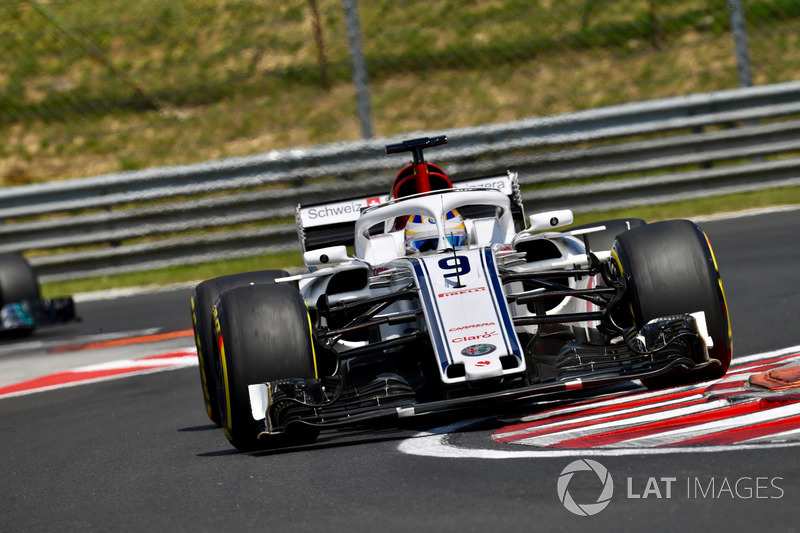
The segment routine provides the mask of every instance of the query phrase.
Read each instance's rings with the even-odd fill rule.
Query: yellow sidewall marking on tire
[[[224,386],[224,390],[226,402],[226,432],[231,431],[232,430],[231,409],[231,399],[227,367],[224,346],[223,342],[220,342],[219,346],[220,350],[220,355]]]
[[[197,321],[194,298],[192,297],[190,300],[192,319],[194,328],[195,338],[201,375],[201,381],[206,410],[209,418],[212,418],[212,410],[207,380],[208,381],[205,369],[204,358],[202,352],[202,347],[200,338],[197,332]]]
[[[231,398],[228,374],[226,358],[224,346],[224,340],[222,336],[220,323],[216,306],[215,304],[212,311],[215,328],[219,341],[219,349],[224,390],[226,405],[226,428],[225,426],[226,435],[230,436],[228,432],[232,431],[231,408]]]
[[[615,262],[619,270],[620,275],[624,277],[625,273],[623,268],[619,257],[616,251],[612,247],[611,255]],[[629,301],[629,307],[630,313],[633,321],[634,327],[636,324],[635,314],[633,307],[632,302]]]
[[[314,368],[314,378],[317,379],[319,378],[316,355],[314,344],[313,336],[313,332],[310,315],[306,306],[309,331],[310,341],[312,352],[312,356]]]
[[[727,324],[727,329],[728,339],[731,344],[731,354],[732,352],[732,330],[730,320],[730,316],[726,297],[717,261],[712,247],[710,241],[705,233],[703,232],[704,237],[705,237],[716,273],[725,309]]]

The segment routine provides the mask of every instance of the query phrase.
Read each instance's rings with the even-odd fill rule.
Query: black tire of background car
[[[704,311],[713,346],[709,350],[709,356],[720,361],[722,366],[710,366],[702,371],[688,372],[676,371],[661,377],[642,380],[648,388],[655,389],[719,378],[725,374],[731,361],[732,349],[728,312],[721,280],[712,250],[704,232],[692,222],[685,220],[671,220],[641,226],[618,235],[613,248],[630,289],[630,302],[636,327],[641,327],[653,318],[699,311]]]
[[[241,287],[224,292],[217,302],[216,336],[220,346],[220,356],[226,388],[223,392],[226,408],[222,410],[223,429],[231,444],[242,452],[294,444],[313,442],[319,433],[317,428],[308,426],[290,427],[286,434],[258,439],[259,424],[252,418],[248,385],[288,378],[317,378],[309,313],[302,296],[294,287],[280,284]]]
[[[580,236],[587,240],[589,245],[589,249],[594,252],[601,251],[607,251],[611,249],[617,235],[629,230],[647,224],[644,220],[636,218],[628,218],[624,219],[613,219],[569,228],[567,231],[571,231],[604,225],[607,229]]]
[[[215,342],[212,309],[216,301],[223,292],[234,288],[256,284],[272,284],[276,278],[285,277],[289,274],[282,270],[267,270],[235,274],[211,279],[198,284],[191,298],[191,306],[196,345],[198,353],[202,391],[208,416],[217,425],[222,425],[220,395],[221,383],[219,377],[217,348]]]
[[[28,262],[19,253],[2,253],[0,256],[0,305],[27,300],[38,300],[40,297],[40,291],[37,277],[35,272]]]

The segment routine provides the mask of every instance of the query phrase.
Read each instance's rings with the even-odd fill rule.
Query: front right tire
[[[280,284],[241,287],[224,292],[216,302],[216,333],[222,372],[224,408],[221,413],[222,425],[228,439],[234,447],[242,451],[251,451],[278,445],[311,442],[319,435],[316,427],[304,426],[287,428],[287,435],[258,437],[261,427],[252,417],[248,385],[290,378],[317,378],[318,374],[308,310],[302,296],[294,287]]]
[[[222,425],[219,369],[219,359],[214,334],[214,326],[213,307],[220,295],[226,291],[235,288],[244,286],[266,284],[274,284],[275,279],[288,276],[288,272],[281,270],[263,270],[223,276],[204,281],[197,285],[190,300],[196,346],[198,354],[202,392],[207,414],[211,421],[218,425]]]

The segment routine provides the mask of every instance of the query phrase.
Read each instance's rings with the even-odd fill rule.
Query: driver
[[[439,236],[435,221],[431,218],[420,215],[415,215],[408,218],[405,228],[406,247],[408,253],[423,252],[438,249]],[[444,232],[449,243],[454,249],[468,245],[467,233],[464,220],[456,210],[452,210],[445,214],[445,223]]]

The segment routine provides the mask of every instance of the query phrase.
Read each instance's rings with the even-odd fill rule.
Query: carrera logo
[[[464,326],[454,327],[447,330],[450,332],[456,332],[469,329],[478,328],[483,328],[496,326],[496,323],[492,322],[487,323],[483,323]]]
[[[462,289],[462,290],[444,293],[441,293],[437,295],[439,298],[446,297],[462,295],[472,293],[481,292],[486,290],[486,287],[478,287],[476,288]]]
[[[483,334],[479,335],[459,337],[455,338],[450,341],[453,343],[457,343],[473,341],[478,341],[492,338],[499,335],[498,331],[494,331],[490,332],[485,331]]]

